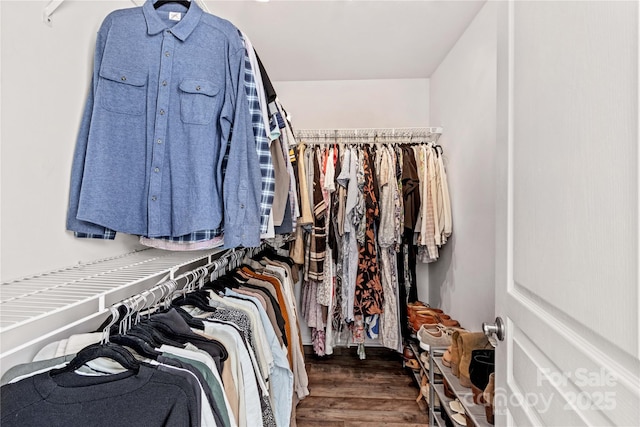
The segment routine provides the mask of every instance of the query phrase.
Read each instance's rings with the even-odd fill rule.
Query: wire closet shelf
[[[156,249],[145,249],[118,256],[6,282],[0,284],[0,374],[13,365],[28,362],[43,345],[75,333],[82,333],[92,330],[102,322],[110,312],[109,307],[169,281],[179,282],[174,289],[181,289],[185,284],[182,279],[195,269],[214,266],[215,259],[234,263],[243,256],[254,254],[257,249],[226,250],[217,249],[194,252],[173,252]]]

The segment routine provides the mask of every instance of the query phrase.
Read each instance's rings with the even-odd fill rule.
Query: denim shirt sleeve
[[[67,230],[96,237],[108,235],[109,240],[116,236],[114,232],[99,225],[77,219],[81,185],[84,172],[84,161],[87,149],[91,119],[94,103],[94,97],[98,79],[98,71],[100,67],[108,33],[111,25],[111,20],[107,16],[98,32],[94,57],[94,64],[91,85],[87,98],[76,143],[71,174],[71,178],[66,226]]]
[[[236,99],[230,99],[228,103],[233,108],[221,115],[221,121],[222,129],[229,129],[230,138],[224,138],[229,144],[228,150],[229,154],[225,174],[223,178],[223,199],[225,208],[224,229],[225,246],[230,247],[244,246],[249,247],[258,246],[260,242],[260,210],[261,188],[261,174],[254,135],[246,95],[243,84],[244,80],[244,47],[230,56],[228,80],[227,84],[231,85],[231,90],[226,92]],[[217,168],[220,174],[222,169],[221,160]]]

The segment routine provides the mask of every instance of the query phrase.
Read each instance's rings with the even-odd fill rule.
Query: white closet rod
[[[316,144],[349,143],[394,142],[412,142],[416,143],[423,142],[437,142],[443,131],[442,127],[425,127],[423,128],[375,128],[341,129],[306,129],[296,130],[295,134],[297,139],[301,142]]]

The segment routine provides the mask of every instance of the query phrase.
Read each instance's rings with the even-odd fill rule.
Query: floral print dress
[[[354,309],[356,314],[366,315],[381,314],[383,309],[383,289],[381,283],[377,255],[376,230],[379,214],[377,187],[372,158],[369,148],[365,147],[362,151],[364,180],[363,193],[365,205],[365,225],[364,242],[359,247],[359,256],[355,295]]]

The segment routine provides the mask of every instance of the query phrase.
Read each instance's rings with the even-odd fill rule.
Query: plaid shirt
[[[75,237],[78,238],[89,238],[109,240],[113,240],[115,239],[116,231],[105,228],[103,234],[84,233],[80,232],[74,232]]]
[[[261,232],[263,234],[267,232],[269,217],[272,207],[275,189],[275,174],[270,151],[270,142],[265,128],[254,75],[248,53],[245,48],[245,75],[244,79],[246,95],[249,102],[249,109],[251,116],[256,145],[262,177],[262,194],[260,204]]]

